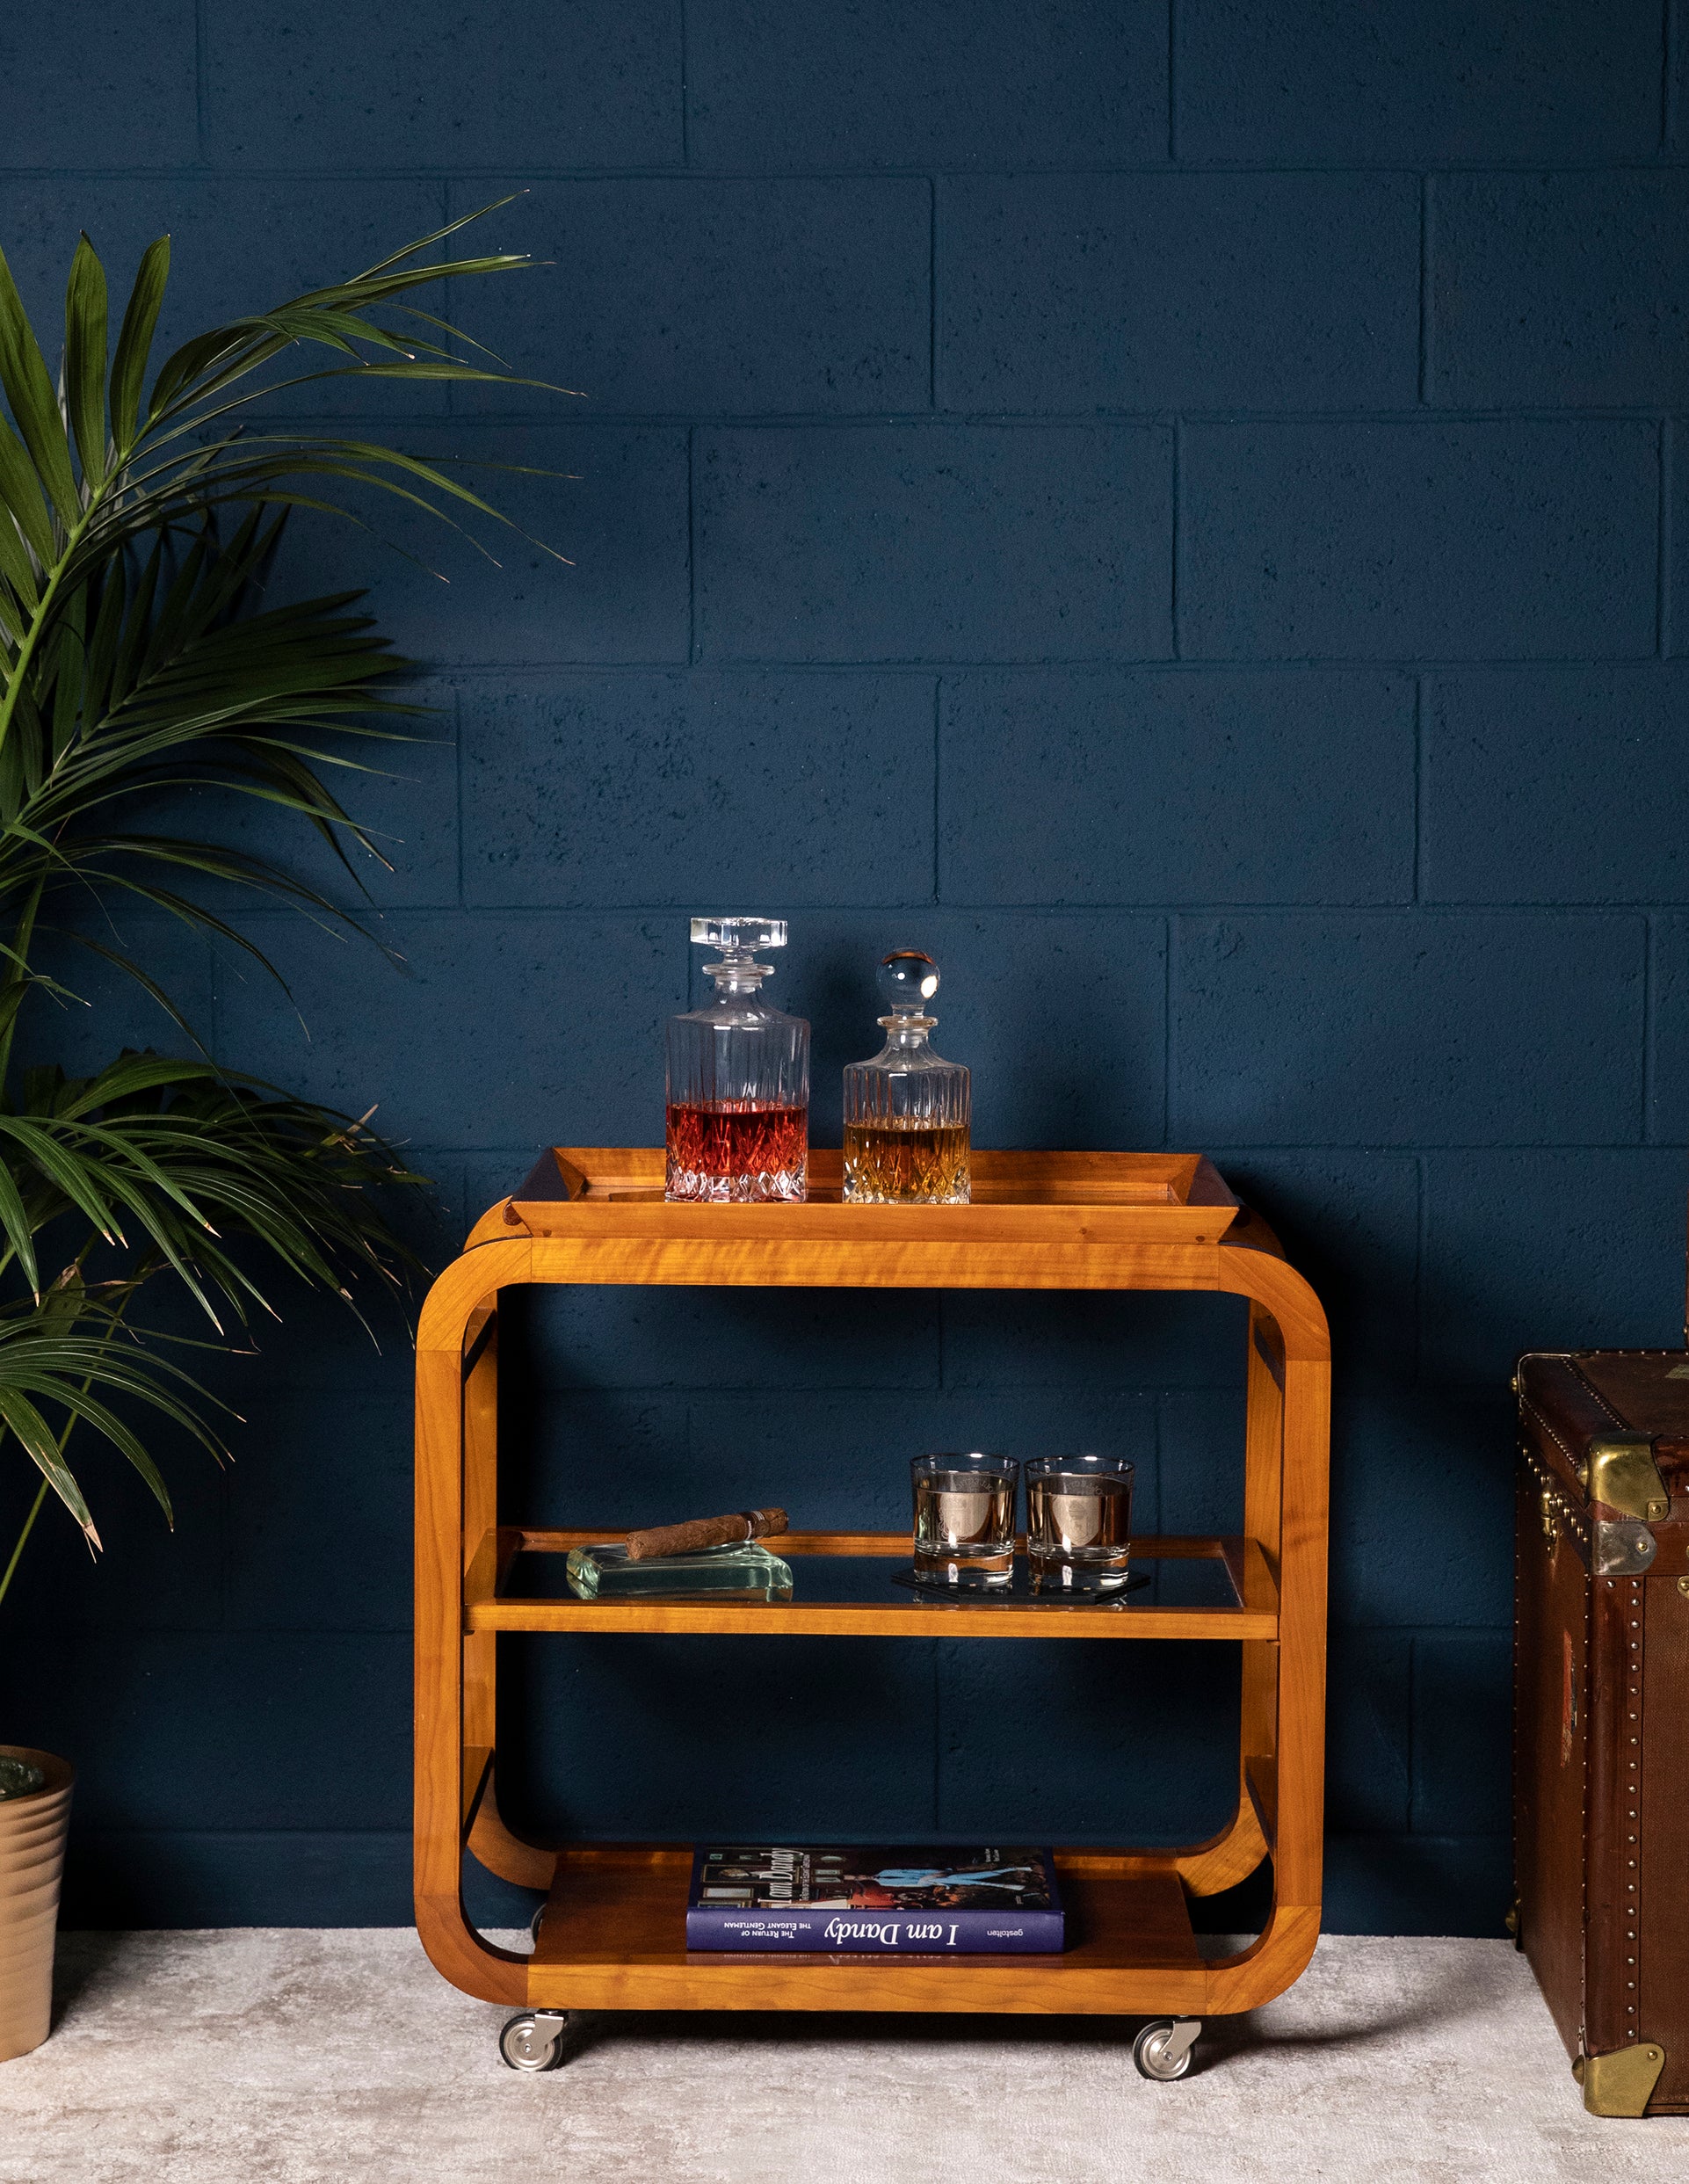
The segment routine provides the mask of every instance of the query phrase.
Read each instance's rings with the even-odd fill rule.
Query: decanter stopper
[[[932,1051],[927,1038],[937,1019],[927,1011],[940,985],[939,971],[929,954],[916,949],[895,949],[881,961],[875,981],[888,1012],[878,1019],[888,1034],[883,1049],[869,1061],[847,1066],[844,1084],[844,1198],[853,1202],[960,1204],[970,1198],[970,1077],[967,1067],[945,1061]]]
[[[761,976],[772,976],[772,967],[756,965],[753,960],[758,949],[784,947],[787,943],[787,924],[782,919],[741,916],[692,918],[690,921],[690,940],[694,946],[709,946],[721,951],[721,961],[704,965],[707,974],[714,977],[729,968],[743,968]]]
[[[876,986],[893,1019],[917,1019],[930,1026],[938,1019],[926,1016],[924,1005],[937,995],[941,976],[931,958],[920,951],[895,950],[883,959],[876,973]],[[889,1019],[881,1017],[882,1025]]]
[[[714,994],[708,1005],[671,1019],[667,1030],[665,1198],[750,1202],[803,1199],[807,1190],[809,1025],[768,1005],[760,991],[773,966],[757,960],[757,950],[786,947],[788,932],[785,920],[746,916],[692,918],[691,941],[719,951],[703,968]]]

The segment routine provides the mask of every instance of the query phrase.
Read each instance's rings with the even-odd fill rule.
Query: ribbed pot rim
[[[73,1785],[76,1778],[74,1767],[60,1756],[40,1749],[0,1743],[0,1757],[14,1759],[40,1767],[46,1778],[40,1789],[0,1800],[0,1818],[28,1808],[33,1803],[69,1790]]]

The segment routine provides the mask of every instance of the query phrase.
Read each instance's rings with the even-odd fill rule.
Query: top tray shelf
[[[507,1205],[504,1221],[537,1237],[620,1232],[863,1239],[876,1230],[888,1240],[922,1237],[955,1242],[1087,1232],[1112,1242],[1215,1244],[1239,1217],[1240,1204],[1208,1159],[1195,1154],[974,1150],[972,1204],[963,1207],[888,1207],[847,1205],[842,1201],[842,1155],[836,1148],[810,1150],[808,1200],[795,1205],[670,1205],[663,1198],[664,1156],[661,1148],[555,1148],[546,1153]]]

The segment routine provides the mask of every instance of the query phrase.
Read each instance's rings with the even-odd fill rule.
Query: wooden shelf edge
[[[1250,1568],[1254,1583],[1272,1582],[1258,1542],[1231,1535],[1146,1535],[1131,1541],[1132,1556],[1143,1559],[1217,1559],[1226,1561],[1237,1585],[1236,1571]],[[769,1535],[761,1543],[784,1556],[827,1555],[902,1559],[910,1555],[910,1535],[907,1532],[805,1531]],[[501,1527],[497,1535],[501,1563],[515,1552],[567,1553],[576,1546],[618,1541],[626,1535],[624,1527],[608,1526],[595,1528]],[[1026,1552],[1026,1535],[1016,1535],[1016,1553]],[[477,1552],[486,1552],[489,1533],[477,1545]]]
[[[532,1601],[491,1603],[468,1610],[465,1622],[470,1634],[617,1633],[627,1635],[847,1637],[881,1636],[1258,1643],[1277,1639],[1278,1619],[1246,1610],[1137,1607],[1120,1609],[970,1608],[946,1604],[929,1608],[912,1598],[909,1605],[769,1603],[707,1606],[677,1601],[642,1605]]]
[[[618,1632],[627,1634],[844,1636],[899,1636],[1237,1642],[1272,1641],[1279,1633],[1279,1592],[1258,1543],[1250,1539],[1161,1536],[1134,1542],[1134,1554],[1143,1560],[1215,1559],[1223,1562],[1232,1580],[1236,1604],[1212,1607],[1107,1606],[971,1605],[963,1600],[890,1599],[879,1602],[790,1601],[511,1600],[503,1596],[503,1583],[517,1552],[567,1553],[571,1548],[619,1536],[617,1530],[504,1527],[484,1535],[470,1556],[464,1587],[465,1633]],[[774,1536],[766,1544],[794,1558],[831,1555],[902,1560],[910,1550],[907,1534],[801,1533]]]
[[[603,1965],[530,1961],[526,2000],[533,2008],[627,2010],[714,2009],[974,2014],[1201,2015],[1207,2013],[1210,1983],[1205,1968],[1121,1965],[1096,1970],[1057,1958],[909,1959],[897,1964],[842,1956],[805,1961],[769,1955],[709,1958],[700,1955]]]

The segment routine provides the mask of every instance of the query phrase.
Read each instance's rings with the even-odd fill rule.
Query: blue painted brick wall
[[[662,1020],[695,992],[684,914],[746,906],[793,918],[779,990],[816,1021],[817,1140],[837,1138],[837,1070],[871,1041],[873,957],[907,939],[944,959],[942,1046],[974,1065],[982,1143],[1204,1147],[1269,1211],[1329,1299],[1337,1346],[1330,1818],[1332,1923],[1353,1928],[1496,1932],[1505,1901],[1511,1357],[1520,1346],[1674,1339],[1689,1107],[1688,644],[1689,143],[1677,2],[1235,0],[687,0],[327,5],[325,0],[64,0],[0,75],[0,240],[45,321],[83,226],[123,278],[151,235],[176,236],[175,334],[330,276],[513,189],[491,238],[551,263],[452,304],[519,373],[569,388],[299,395],[416,447],[569,475],[495,479],[496,496],[573,567],[508,536],[494,566],[395,512],[381,527],[424,569],[346,528],[301,526],[279,581],[295,592],[367,582],[438,711],[438,736],[366,797],[398,866],[370,884],[405,969],[249,903],[232,912],[287,968],[297,1009],[236,955],[141,930],[228,1058],[383,1120],[439,1179],[416,1234],[438,1259],[548,1139],[656,1141]],[[96,1571],[60,1529],[10,1602],[4,1729],[73,1752],[83,1770],[69,1916],[152,1921],[402,1919],[408,1905],[409,1358],[309,1298],[217,1382],[248,1418],[227,1475],[176,1451],[178,1535],[164,1541],[138,1485],[91,1462],[109,1553]],[[1217,1301],[607,1295],[525,1303],[510,1494],[535,1518],[614,1520],[777,1494],[813,1522],[898,1522],[902,1458],[922,1445],[1114,1446],[1135,1458],[1147,1525],[1223,1526],[1237,1499],[1237,1317]],[[1235,1686],[1219,1650],[1099,1664],[1067,1649],[650,1644],[511,1648],[510,1787],[535,1816],[585,1833],[1028,1828],[1099,1842],[1212,1824]],[[165,1028],[119,992],[37,1033],[75,1062]],[[718,1694],[732,1678],[759,1725],[723,1756]]]

